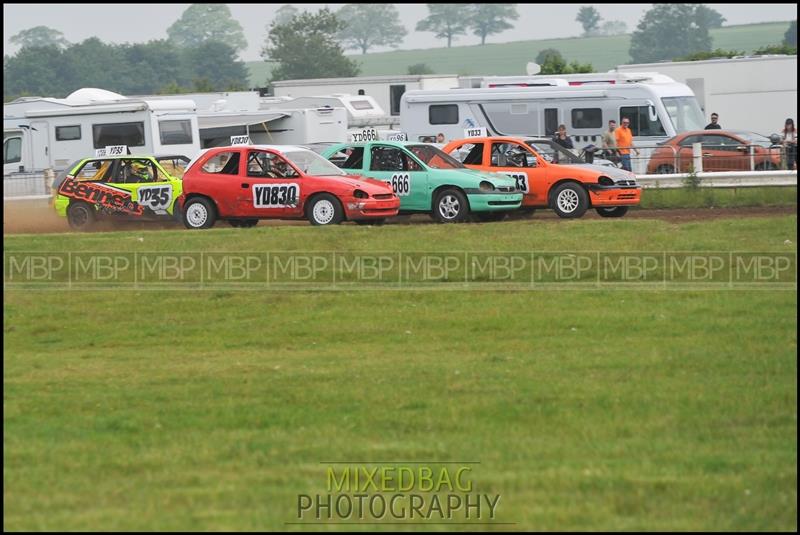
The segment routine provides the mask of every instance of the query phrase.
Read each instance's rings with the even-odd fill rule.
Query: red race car
[[[351,176],[309,149],[292,146],[230,146],[203,150],[190,164],[183,177],[183,192],[180,199],[185,227],[192,229],[211,228],[218,218],[226,220],[234,227],[252,227],[261,219],[307,219],[314,225],[338,224],[344,220],[353,220],[358,223],[379,224],[399,211],[400,199],[393,192],[392,187],[383,181]]]

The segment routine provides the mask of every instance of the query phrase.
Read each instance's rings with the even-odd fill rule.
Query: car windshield
[[[417,158],[430,167],[436,169],[463,169],[465,166],[441,150],[431,145],[410,145],[405,147],[412,152]]]
[[[182,179],[190,160],[184,156],[166,156],[162,157],[157,157],[156,160],[168,174],[175,178]]]
[[[324,176],[342,176],[347,174],[330,162],[316,153],[309,150],[296,150],[285,152],[284,156],[289,160],[305,174],[309,175]]]
[[[702,112],[694,96],[684,96],[682,97],[668,97],[662,98],[662,102],[670,118],[676,133],[695,130],[703,130],[705,126]]]
[[[548,162],[559,164],[580,164],[585,162],[581,161],[579,157],[569,150],[550,140],[540,140],[526,140],[526,143]]]
[[[744,131],[733,131],[733,133],[742,138],[749,144],[753,144],[768,148],[773,145],[769,138],[760,134],[752,132]]]

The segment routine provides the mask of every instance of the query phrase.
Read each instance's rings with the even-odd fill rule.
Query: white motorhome
[[[610,119],[630,118],[635,142],[642,146],[654,145],[683,131],[701,129],[705,126],[703,115],[690,88],[665,76],[654,73],[597,73],[577,75],[504,77],[494,77],[480,82],[487,87],[424,91],[408,91],[402,97],[400,111],[400,128],[413,140],[426,140],[442,132],[448,140],[465,137],[466,129],[485,128],[490,135],[552,136],[560,124],[564,124],[578,149],[591,144],[598,145]]]
[[[760,56],[715,59],[700,61],[687,61],[618,66],[615,71],[620,73],[648,71],[654,71],[667,76],[690,87],[694,92],[707,120],[713,111],[720,115],[719,123],[726,129],[754,131],[768,136],[782,129],[786,118],[797,118],[797,55],[767,55]]]
[[[457,75],[392,75],[361,77],[308,79],[276,81],[270,84],[276,97],[288,96],[293,97],[336,94],[347,94],[355,96],[372,96],[380,107],[393,117],[400,114],[399,108],[402,95],[408,90],[428,90],[445,89],[458,87],[459,83]]]
[[[232,137],[249,136],[250,141],[255,144],[297,145],[328,142],[345,142],[347,138],[347,111],[342,107],[292,108],[254,111],[240,111],[234,112],[222,111],[198,113],[198,117],[202,147],[206,148],[230,145]]]
[[[201,149],[194,101],[182,99],[149,100],[128,98],[116,93],[94,88],[85,88],[74,92],[64,99],[33,97],[22,97],[4,105],[4,174],[39,172],[46,169],[62,170],[75,160],[94,155],[95,150],[113,145],[125,145],[132,154],[183,155],[191,158]]]
[[[197,111],[200,143],[201,148],[206,148],[230,145],[233,138],[249,135],[251,142],[262,144],[303,144],[323,142],[343,142],[347,140],[348,114],[339,100],[331,103],[319,104],[305,100],[301,101],[287,97],[260,97],[258,92],[251,91],[196,93],[179,96],[195,102]],[[165,100],[175,96],[148,95],[139,97],[148,100]]]

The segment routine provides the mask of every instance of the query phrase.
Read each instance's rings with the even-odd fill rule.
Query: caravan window
[[[666,134],[658,116],[654,122],[650,120],[650,106],[631,106],[620,108],[620,122],[626,118],[630,120],[630,126],[633,137],[644,136],[665,136]]]
[[[445,105],[429,105],[429,124],[433,125],[444,124],[459,124],[458,104],[447,104]]]
[[[572,128],[579,129],[593,129],[602,128],[603,124],[602,117],[602,110],[599,108],[577,108],[571,110],[572,124]]]
[[[21,137],[12,137],[4,140],[4,163],[13,163],[21,161]]]
[[[144,146],[145,142],[144,135],[144,122],[136,122],[134,123],[98,124],[92,126],[93,130],[93,140],[94,148],[103,148],[111,145]]]
[[[64,126],[56,127],[55,131],[56,133],[56,140],[58,141],[81,140],[81,129],[80,125],[73,125],[71,126]]]
[[[162,145],[191,144],[193,140],[190,120],[165,120],[159,122],[160,141]]]

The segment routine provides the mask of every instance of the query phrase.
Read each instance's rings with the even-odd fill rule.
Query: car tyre
[[[341,223],[344,219],[344,211],[342,205],[336,197],[330,194],[325,193],[314,197],[311,202],[307,205],[306,212],[306,216],[312,225],[319,226],[333,225]]]
[[[196,197],[186,201],[184,206],[183,221],[187,229],[207,229],[212,227],[216,220],[216,209],[212,202],[208,199],[203,197]]]
[[[433,205],[433,216],[435,220],[441,223],[451,223],[464,222],[469,218],[470,212],[468,201],[465,194],[457,189],[445,189],[437,195]]]
[[[96,213],[94,208],[86,202],[72,202],[67,209],[67,218],[69,225],[72,229],[82,231],[87,230],[94,226],[96,219]]]
[[[596,211],[601,217],[614,218],[622,217],[628,212],[629,208],[628,206],[621,206],[617,207],[600,207],[596,208]]]
[[[558,216],[562,218],[579,218],[583,216],[589,206],[588,194],[581,184],[573,182],[567,182],[556,187],[551,196],[551,206]]]

